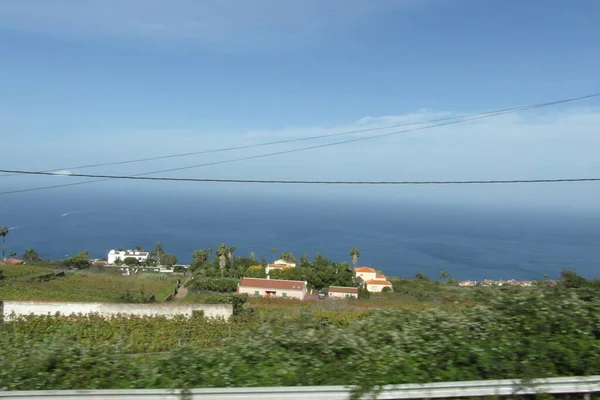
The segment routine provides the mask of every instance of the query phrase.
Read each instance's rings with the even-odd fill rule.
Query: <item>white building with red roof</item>
[[[244,277],[238,286],[238,293],[245,293],[252,296],[278,297],[281,298],[292,298],[302,300],[304,299],[307,293],[307,282],[305,281],[279,280],[275,279],[252,278]]]
[[[354,268],[355,278],[359,278],[362,280],[363,284],[369,292],[382,292],[384,288],[388,287],[392,290],[392,284],[387,279],[385,275],[378,273],[375,269],[368,267],[362,267]]]
[[[297,267],[295,263],[288,262],[282,259],[279,259],[267,265],[265,270],[266,274],[268,274],[270,270],[280,270],[286,268],[292,268]]]
[[[339,298],[343,299],[352,298],[358,298],[358,289],[354,287],[348,287],[330,286],[328,289],[328,296],[332,298]]]

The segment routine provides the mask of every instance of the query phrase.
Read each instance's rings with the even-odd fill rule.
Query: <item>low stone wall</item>
[[[231,304],[135,304],[88,303],[48,302],[14,301],[5,301],[0,303],[0,321],[4,320],[8,320],[13,313],[17,316],[22,316],[31,314],[38,315],[46,315],[59,313],[63,315],[96,313],[104,316],[108,316],[120,314],[143,316],[164,316],[171,317],[177,315],[191,316],[195,312],[202,312],[205,317],[222,317],[227,319],[233,314],[233,308]]]

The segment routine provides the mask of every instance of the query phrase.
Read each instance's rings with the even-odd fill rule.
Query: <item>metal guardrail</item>
[[[78,390],[56,391],[0,391],[0,400],[31,400],[71,400],[75,399],[102,400],[120,399],[125,400],[178,400],[183,399],[196,400],[200,399],[231,400],[247,399],[252,400],[348,400],[351,394],[351,388],[339,386],[324,386],[320,387],[286,387],[252,388],[196,389],[188,391],[183,395],[181,391],[160,389],[124,390]],[[421,399],[500,396],[521,395],[542,393],[553,394],[582,394],[584,398],[590,399],[592,393],[600,393],[600,376],[548,378],[525,383],[515,380],[496,380],[434,383],[424,384],[407,384],[383,387],[376,397],[383,400],[404,399]]]

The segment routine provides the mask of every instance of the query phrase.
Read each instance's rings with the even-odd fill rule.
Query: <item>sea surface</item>
[[[146,195],[100,194],[96,193],[69,195],[45,192],[13,197],[5,196],[0,211],[0,224],[14,228],[7,238],[7,251],[21,254],[28,247],[35,248],[43,258],[58,259],[88,249],[93,257],[104,257],[111,248],[132,248],[139,244],[151,249],[156,242],[161,242],[166,251],[178,255],[180,263],[190,262],[192,251],[202,248],[215,248],[222,242],[237,246],[237,255],[253,252],[260,258],[273,259],[272,249],[294,252],[298,257],[306,252],[312,258],[318,251],[335,260],[350,261],[349,250],[357,246],[361,251],[360,264],[383,270],[387,275],[409,277],[421,272],[436,279],[440,271],[446,269],[457,279],[542,279],[545,275],[556,278],[562,269],[574,269],[584,277],[600,276],[600,219],[581,212],[564,213],[491,207],[470,207],[400,203],[354,202],[335,198],[324,200],[261,196],[249,197],[171,194]]]

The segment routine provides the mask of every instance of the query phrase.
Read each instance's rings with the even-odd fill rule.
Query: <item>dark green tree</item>
[[[178,260],[177,256],[176,256],[172,254],[165,253],[160,256],[160,264],[166,266],[171,267],[176,264]]]
[[[282,252],[280,255],[280,259],[281,259],[289,263],[296,263],[296,256],[291,252]]]
[[[125,265],[130,266],[137,266],[139,265],[139,261],[134,257],[126,257],[123,261]]]
[[[83,269],[91,267],[91,262],[89,258],[89,253],[87,250],[79,253],[64,260],[63,262],[65,266],[79,269]]]
[[[23,255],[23,260],[26,262],[32,262],[39,261],[40,259],[39,255],[36,250],[32,248],[27,248]]]

